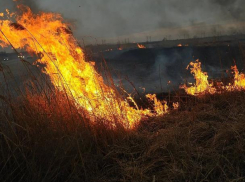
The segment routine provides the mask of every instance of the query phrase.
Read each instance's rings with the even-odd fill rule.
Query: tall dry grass
[[[10,103],[3,98],[1,114],[0,139],[0,181],[144,181],[198,181],[245,181],[245,169],[245,93],[227,93],[223,95],[209,96],[195,100],[191,100],[187,103],[188,107],[183,107],[179,110],[162,117],[142,121],[140,125],[133,130],[127,131],[121,127],[111,128],[103,120],[95,125],[81,115],[73,104],[68,101],[62,92],[49,97],[50,102],[45,101],[46,97],[42,95],[33,95],[28,93],[26,98]]]
[[[0,128],[0,181],[86,181],[97,182],[122,181],[148,182],[169,181],[245,181],[245,92],[228,92],[221,95],[208,95],[198,98],[190,97],[180,100],[181,106],[178,111],[172,111],[163,117],[153,118],[142,121],[139,126],[132,130],[125,130],[120,124],[112,128],[107,121],[99,120],[94,124],[85,117],[85,111],[77,108],[74,101],[68,98],[66,92],[59,92],[52,87],[48,81],[43,82],[43,77],[39,78],[30,73],[33,77],[23,90],[18,84],[8,87],[7,79],[5,85],[6,92],[0,96],[0,117],[1,121]],[[8,92],[15,91],[13,95]]]

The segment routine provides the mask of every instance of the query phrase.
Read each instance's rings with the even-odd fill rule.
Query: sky
[[[205,35],[216,32],[226,33],[238,30],[243,30],[245,18],[245,0],[17,0],[17,3],[10,0],[0,0],[0,11],[3,11],[7,8],[14,11],[16,3],[24,4],[29,6],[37,13],[41,11],[49,11],[59,13],[68,21],[72,23],[75,34],[78,39],[104,39],[110,42],[121,40],[122,41],[126,38],[130,38],[130,41],[145,41],[147,36],[151,36],[153,41],[165,38],[179,38]]]

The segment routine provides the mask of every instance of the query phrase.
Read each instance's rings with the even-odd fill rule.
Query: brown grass
[[[187,102],[186,107],[182,105],[179,111],[174,111],[163,117],[153,118],[143,121],[135,130],[127,131],[119,126],[113,129],[104,121],[97,121],[97,124],[91,124],[77,109],[73,103],[66,98],[65,94],[55,92],[46,97],[46,95],[27,92],[26,97],[16,100],[1,96],[1,109],[0,144],[0,181],[7,181],[136,181],[157,181],[245,181],[245,92],[227,93],[221,95],[207,96]]]
[[[180,111],[173,111],[163,117],[153,118],[142,121],[138,127],[133,130],[126,130],[118,124],[116,128],[111,128],[107,121],[97,119],[96,124],[90,122],[85,116],[85,111],[77,108],[72,100],[68,99],[66,93],[57,92],[47,83],[39,82],[36,77],[29,85],[28,89],[24,92],[16,85],[15,91],[21,96],[17,97],[7,94],[0,96],[0,181],[33,181],[37,182],[56,181],[126,182],[131,181],[137,182],[184,181],[195,181],[199,182],[214,181],[245,181],[245,92],[224,93],[220,95],[207,95],[200,98],[190,98],[181,103]],[[11,90],[6,82],[7,90]]]

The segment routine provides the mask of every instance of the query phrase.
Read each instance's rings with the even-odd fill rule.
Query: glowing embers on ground
[[[207,73],[202,71],[201,66],[201,62],[198,61],[200,60],[196,60],[196,62],[192,62],[188,65],[187,69],[191,69],[190,70],[194,77],[196,81],[196,83],[192,86],[189,87],[185,84],[179,87],[185,89],[186,93],[190,95],[198,95],[206,93],[214,94],[216,91],[217,90],[213,87],[213,83],[209,83],[208,79],[208,75]]]
[[[141,49],[145,49],[146,47],[145,46],[141,44],[137,44],[138,48]]]
[[[186,44],[184,45],[180,43],[180,44],[177,45],[177,47],[188,47],[189,45],[190,44]]]
[[[94,63],[85,61],[83,50],[78,45],[68,25],[64,23],[60,14],[46,13],[33,14],[30,8],[22,6],[18,7],[22,11],[22,15],[14,15],[16,22],[15,24],[9,20],[0,20],[0,46],[5,47],[10,45],[17,49],[24,49],[31,53],[42,54],[42,58],[37,61],[45,65],[43,72],[49,76],[52,83],[55,87],[58,90],[65,93],[70,99],[75,101],[76,105],[86,111],[84,115],[92,121],[103,120],[110,121],[112,125],[119,122],[126,128],[132,128],[145,116],[160,115],[166,113],[166,106],[162,107],[155,97],[153,97],[155,105],[155,111],[148,109],[141,109],[136,105],[134,108],[129,105],[128,99],[124,99],[116,90],[104,84],[103,78],[96,71],[94,67]]]

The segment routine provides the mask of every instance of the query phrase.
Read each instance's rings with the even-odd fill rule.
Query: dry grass
[[[85,111],[78,109],[72,100],[68,99],[66,93],[57,92],[47,83],[39,82],[35,77],[25,92],[18,93],[19,97],[8,95],[0,96],[0,120],[0,181],[33,181],[37,182],[58,181],[125,182],[132,181],[136,182],[185,181],[218,181],[222,182],[229,181],[245,181],[245,92],[225,93],[221,95],[207,95],[201,98],[190,98],[182,102],[179,111],[173,111],[164,117],[152,118],[142,121],[138,127],[133,130],[128,131],[119,125],[115,128],[111,128],[106,121],[98,120],[93,124],[84,115]],[[15,88],[17,92],[21,89]]]
[[[16,100],[1,96],[1,109],[0,144],[0,181],[108,181],[133,181],[137,182],[156,181],[245,181],[245,93],[226,93],[222,95],[206,96],[195,100],[189,99],[180,109],[160,118],[153,118],[143,121],[135,130],[127,131],[120,127],[111,129],[105,121],[97,121],[96,125],[90,123],[81,113],[71,101],[67,99],[65,94],[53,92],[48,95],[27,92],[26,96]]]

